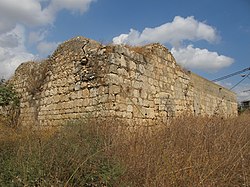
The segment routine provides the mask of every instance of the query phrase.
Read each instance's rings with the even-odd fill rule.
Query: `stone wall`
[[[120,45],[110,45],[106,46],[92,40],[81,37],[76,37],[59,45],[59,46],[50,58],[39,63],[31,62],[24,63],[18,67],[14,75],[10,81],[15,87],[21,98],[21,110],[19,120],[21,124],[48,125],[55,125],[69,119],[75,119],[83,117],[114,117],[125,119],[129,122],[138,122],[160,120],[164,120],[185,113],[200,115],[212,115],[217,114],[226,116],[237,115],[237,106],[236,97],[234,93],[190,72],[183,70],[180,66],[176,64],[175,60],[171,53],[163,46],[159,44],[152,44],[141,47],[135,47]]]

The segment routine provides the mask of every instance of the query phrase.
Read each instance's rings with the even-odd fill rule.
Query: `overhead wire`
[[[246,68],[242,70],[235,72],[225,76],[212,80],[214,82],[218,82],[218,81],[226,79],[233,76],[237,75],[246,71],[250,71],[250,67],[249,67],[247,68]]]
[[[247,75],[242,78],[244,79],[242,79],[232,87],[229,89],[231,90],[237,86],[247,78],[250,78],[248,77],[250,74],[249,72]]]
[[[241,91],[244,92],[249,92],[250,90],[250,89],[248,90]]]

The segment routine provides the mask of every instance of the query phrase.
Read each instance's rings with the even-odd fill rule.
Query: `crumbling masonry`
[[[40,63],[34,62],[27,62],[19,66],[10,81],[15,87],[21,98],[19,122],[23,124],[46,125],[55,125],[67,120],[85,117],[114,117],[121,118],[129,122],[138,122],[160,120],[165,120],[170,117],[177,116],[181,114],[208,115],[212,115],[217,114],[225,116],[230,116],[237,115],[237,106],[236,97],[234,93],[188,71],[183,70],[180,66],[176,64],[175,60],[171,53],[163,46],[159,44],[152,44],[141,47],[135,47],[120,45],[110,45],[106,46],[92,40],[82,37],[77,37],[60,44],[52,56]]]

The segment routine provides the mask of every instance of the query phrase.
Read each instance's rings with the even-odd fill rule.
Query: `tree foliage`
[[[7,125],[14,126],[18,125],[17,124],[17,120],[19,115],[19,110],[20,102],[19,98],[17,94],[14,90],[12,86],[6,83],[4,79],[1,79],[0,82],[0,114],[1,120],[5,119]]]
[[[5,84],[5,81],[2,79],[0,83],[0,106],[4,107],[10,105],[15,106],[19,106],[19,99],[16,93],[13,89],[12,86]]]

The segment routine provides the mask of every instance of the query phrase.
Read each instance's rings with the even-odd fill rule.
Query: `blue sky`
[[[166,46],[173,54],[180,65],[210,80],[250,67],[250,0],[143,0],[129,0],[125,1],[119,0],[0,0],[0,77],[8,78],[12,75],[15,69],[20,63],[30,60],[38,60],[51,54],[58,44],[73,37],[81,35],[101,42],[105,44],[112,43],[124,43],[132,45],[141,45],[153,42],[158,42]],[[233,89],[237,93],[240,100],[250,99],[250,92],[242,92],[250,89],[250,78],[246,78],[243,82]],[[229,78],[218,83],[230,88],[243,78],[239,75]]]

